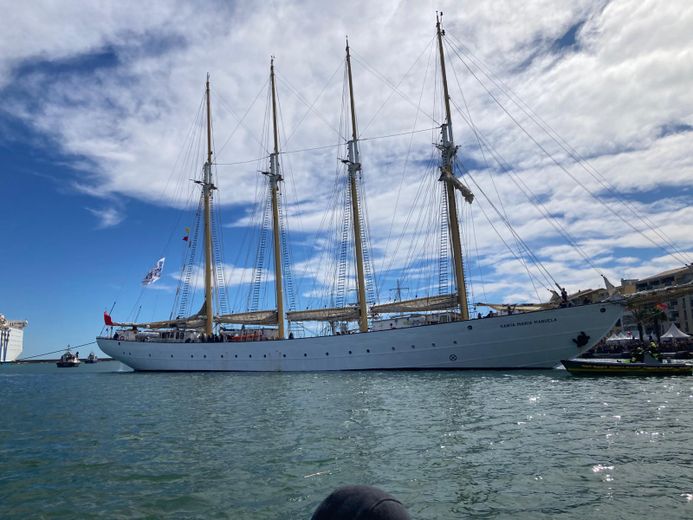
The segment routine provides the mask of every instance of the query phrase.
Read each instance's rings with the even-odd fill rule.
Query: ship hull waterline
[[[612,303],[602,303],[480,319],[356,334],[251,342],[188,343],[165,341],[126,341],[103,337],[96,338],[99,348],[108,355],[137,371],[222,371],[263,372],[385,370],[517,369],[550,369],[559,364],[560,360],[577,356],[593,346],[610,331],[622,314],[623,306]],[[580,336],[590,338],[578,347]]]

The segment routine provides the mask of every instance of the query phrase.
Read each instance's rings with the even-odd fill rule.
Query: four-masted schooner
[[[108,355],[139,371],[313,371],[411,369],[502,369],[553,368],[562,359],[571,358],[590,348],[607,334],[622,314],[622,304],[607,302],[571,307],[541,309],[537,311],[470,320],[457,209],[457,190],[469,204],[475,196],[455,175],[453,167],[457,151],[454,139],[446,72],[441,22],[437,17],[436,30],[446,119],[440,128],[440,181],[444,183],[456,289],[454,293],[368,306],[357,180],[361,170],[350,49],[347,41],[346,52],[351,130],[346,159],[353,239],[357,303],[349,306],[285,312],[282,276],[279,195],[281,181],[274,60],[270,64],[270,83],[272,102],[273,149],[269,156],[268,176],[271,200],[276,309],[214,315],[213,300],[213,250],[210,213],[215,186],[212,179],[213,163],[209,77],[206,84],[207,134],[207,158],[203,168],[202,191],[204,226],[204,304],[198,313],[190,317],[152,323],[114,323],[106,313],[106,325],[120,327],[108,336],[97,338],[98,346]],[[286,337],[285,321],[358,322],[358,332],[301,338]],[[399,314],[401,319],[373,321],[369,324],[369,316]],[[241,331],[221,328],[225,324],[241,325]]]

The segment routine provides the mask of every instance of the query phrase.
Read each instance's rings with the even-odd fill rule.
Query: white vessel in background
[[[363,249],[363,217],[360,212],[358,185],[361,168],[354,102],[349,45],[346,50],[352,137],[346,144],[346,161],[350,193],[357,303],[351,306],[285,312],[282,279],[280,216],[277,200],[282,176],[280,172],[274,65],[270,69],[274,147],[270,155],[267,176],[271,197],[276,309],[220,315],[215,307],[213,268],[215,264],[211,212],[213,191],[217,189],[212,178],[212,151],[209,78],[206,87],[207,127],[207,157],[203,170],[201,204],[204,216],[205,300],[199,312],[191,316],[152,323],[117,323],[105,312],[105,325],[119,328],[96,340],[104,353],[138,371],[316,371],[414,369],[507,369],[550,368],[591,348],[610,331],[622,314],[623,306],[615,301],[576,306],[540,304],[521,312],[470,320],[464,272],[457,206],[457,191],[470,204],[474,196],[453,172],[457,148],[454,143],[443,48],[443,31],[438,20],[436,31],[445,106],[445,121],[440,128],[439,182],[443,183],[455,287],[454,293],[374,305],[367,301]],[[285,321],[329,322],[333,327],[331,335],[297,338],[285,334]],[[336,332],[334,324],[357,323],[358,329]],[[229,324],[242,325],[238,328],[224,328]]]
[[[4,315],[0,315],[0,362],[12,362],[16,360],[23,350],[23,338],[24,328],[28,325],[28,321],[14,320],[7,320]]]

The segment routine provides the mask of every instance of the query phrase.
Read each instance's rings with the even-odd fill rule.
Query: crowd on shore
[[[693,338],[677,339],[663,339],[659,341],[655,338],[648,338],[643,340],[636,339],[613,341],[602,340],[581,357],[603,357],[630,358],[634,352],[644,350],[656,350],[664,357],[668,358],[685,359],[693,359]]]

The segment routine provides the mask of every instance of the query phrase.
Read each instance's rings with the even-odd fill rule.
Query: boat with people
[[[611,360],[574,359],[560,361],[566,370],[573,375],[580,376],[656,376],[679,375],[691,375],[693,371],[693,364],[670,362],[664,362],[646,354],[644,361],[635,361],[615,359]]]
[[[68,348],[66,351],[60,358],[56,363],[57,367],[61,368],[65,368],[76,367],[80,366],[79,352],[73,353]]]
[[[94,364],[98,362],[100,360],[99,359],[94,352],[90,352],[90,353],[86,359],[85,358],[84,363],[89,364]]]
[[[448,369],[512,369],[551,368],[590,349],[610,332],[623,313],[624,299],[616,297],[577,305],[569,304],[564,289],[559,300],[511,308],[482,319],[470,315],[458,213],[458,198],[471,205],[475,195],[460,178],[446,73],[443,23],[437,16],[435,33],[444,116],[439,128],[437,178],[441,187],[442,225],[453,273],[450,292],[385,303],[372,302],[368,280],[367,227],[361,201],[361,163],[349,42],[346,47],[345,76],[350,137],[345,143],[346,197],[343,235],[351,240],[352,266],[356,303],[347,303],[343,292],[338,306],[301,310],[286,304],[285,251],[281,184],[283,180],[280,156],[274,57],[270,63],[269,91],[272,143],[266,171],[262,172],[266,184],[267,202],[261,219],[272,229],[268,239],[263,238],[262,248],[270,242],[273,253],[274,308],[263,310],[257,307],[257,293],[250,298],[248,308],[240,312],[224,312],[220,295],[224,278],[220,273],[219,245],[212,215],[214,193],[218,188],[214,178],[214,157],[211,116],[210,78],[205,83],[206,133],[207,148],[200,177],[195,180],[201,190],[194,235],[202,234],[204,300],[200,309],[194,313],[172,312],[167,320],[140,323],[113,320],[109,312],[104,312],[104,322],[109,332],[96,339],[102,352],[138,371],[299,371]],[[300,337],[292,327],[304,322],[328,324],[324,334]],[[157,280],[163,267],[163,257],[145,279],[145,284]],[[187,262],[179,279],[185,284],[194,277],[195,269]],[[187,302],[189,287],[185,286],[175,293]],[[338,284],[343,290],[345,274],[340,272]],[[197,240],[190,240],[190,248],[196,247]]]

